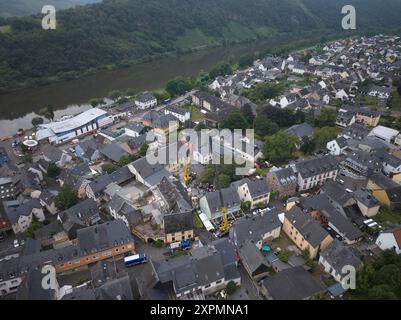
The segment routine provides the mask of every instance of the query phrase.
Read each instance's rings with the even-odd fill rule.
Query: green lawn
[[[401,108],[401,98],[397,90],[394,90],[392,94],[392,97],[389,104],[390,109],[395,110],[400,110]]]
[[[11,27],[8,25],[4,25],[6,26],[0,26],[0,33],[7,33],[11,31]]]
[[[199,230],[203,229],[204,226],[199,216],[195,211],[193,214],[193,221],[195,229],[195,230]]]
[[[195,48],[210,45],[215,44],[215,41],[211,38],[205,35],[202,31],[197,28],[193,29],[191,29],[186,31],[184,35],[179,37],[178,38],[175,42],[178,47],[183,48]]]
[[[242,41],[256,38],[256,35],[253,30],[235,22],[229,22],[228,27],[223,29],[223,35],[225,39],[225,40],[232,41]]]
[[[401,212],[398,210],[391,210],[387,208],[383,207],[382,207],[379,212],[373,219],[379,224],[385,227],[389,224],[401,224]]]
[[[187,104],[181,107],[181,108],[191,112],[191,108],[192,109],[191,118],[192,121],[194,121],[198,122],[202,120],[203,120],[204,116],[200,111],[200,110],[195,107],[196,106],[191,106],[191,104]]]

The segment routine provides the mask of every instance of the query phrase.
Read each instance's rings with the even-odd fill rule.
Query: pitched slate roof
[[[238,194],[236,190],[231,187],[227,187],[229,188],[224,188],[219,191],[210,192],[205,195],[207,201],[212,214],[216,212],[221,212],[222,207],[230,208],[239,206],[241,201]]]
[[[163,199],[163,205],[168,213],[178,213],[192,211],[191,199],[190,198],[187,191],[183,187],[180,181],[176,181],[172,182],[164,176],[163,178],[157,187],[159,193]]]
[[[346,128],[345,128],[343,132],[347,135],[353,138],[362,139],[366,137],[369,133],[370,132],[368,128],[362,125],[357,123],[353,123],[353,124]]]
[[[277,180],[281,186],[286,186],[298,183],[297,182],[297,179],[293,169],[290,167],[282,169],[281,169],[272,173],[272,174],[276,175]]]
[[[381,173],[377,173],[370,176],[369,179],[380,187],[384,189],[388,189],[393,188],[398,186],[398,184],[394,181],[383,174]]]
[[[109,175],[110,180],[115,183],[119,185],[120,185],[128,181],[133,179],[134,177],[133,173],[131,172],[127,166],[123,166],[110,174]]]
[[[266,259],[264,257],[254,243],[247,239],[246,241],[242,243],[239,249],[239,254],[241,258],[241,262],[245,265],[250,272],[253,273],[259,269],[261,267],[267,270],[268,266]]]
[[[104,250],[123,244],[133,241],[133,238],[129,230],[125,224],[122,220],[117,219],[105,223],[92,226],[82,229],[77,230],[77,237],[80,249],[84,253],[90,254],[90,253]]]
[[[37,199],[31,199],[23,203],[21,203],[17,206],[8,207],[6,206],[4,207],[6,215],[11,223],[12,224],[13,224],[17,223],[20,216],[28,216],[32,213],[33,209],[41,209],[42,207],[39,200]]]
[[[307,136],[308,137],[312,136],[314,132],[313,128],[307,123],[301,123],[303,124],[295,125],[294,125],[286,130],[287,132],[288,133],[297,137],[300,139]]]
[[[96,201],[90,198],[80,202],[68,209],[60,213],[59,216],[62,222],[67,231],[74,223],[82,225],[89,225],[91,220],[99,216],[99,210]]]
[[[145,125],[144,127],[142,124],[134,122],[130,122],[126,127],[126,128],[131,130],[139,134],[145,129]]]
[[[274,300],[301,300],[306,299],[312,296],[325,291],[325,286],[318,282],[316,278],[315,278],[301,266],[295,267],[284,270],[272,276],[267,278],[263,281],[263,285]]]
[[[343,267],[347,265],[352,266],[356,269],[363,263],[352,251],[350,247],[345,246],[338,240],[334,238],[334,241],[319,254],[330,264],[330,265],[338,274],[342,274]]]
[[[144,92],[135,99],[135,101],[138,101],[142,103],[145,103],[153,100],[156,99],[154,95],[150,92],[146,92],[148,91]]]
[[[235,231],[237,244],[239,245],[243,243],[247,238],[255,242],[262,240],[265,234],[270,232],[280,227],[281,223],[278,217],[278,214],[276,210],[272,210],[272,211],[250,218],[245,217],[235,220],[233,227]]]
[[[141,146],[147,144],[148,142],[146,138],[147,135],[145,134],[143,134],[136,137],[130,138],[127,142],[128,146],[133,150],[139,149]]]
[[[342,185],[337,182],[329,180],[321,187],[321,189],[331,200],[332,201],[337,203],[341,206],[343,207],[347,205],[353,204],[354,203],[350,200],[353,199],[353,194],[349,192],[346,191]]]
[[[189,112],[190,111],[173,106],[170,105],[165,108],[165,110],[169,111],[173,113],[185,116],[185,114]]]
[[[321,193],[321,194],[309,197],[303,199],[303,206],[307,211],[316,210],[321,212],[332,225],[348,239],[351,241],[357,240],[363,236],[362,232],[352,224],[353,223],[332,205],[330,200],[325,193]]]
[[[171,122],[177,123],[177,118],[171,114],[167,114],[167,115],[160,116],[160,117],[156,119],[152,122],[152,126],[163,129],[169,128]]]
[[[95,180],[89,183],[89,186],[95,195],[97,197],[101,195],[109,184],[113,182],[108,174],[106,174],[96,178]]]
[[[168,234],[185,231],[193,230],[194,226],[193,225],[193,218],[192,211],[188,211],[190,212],[175,213],[171,214],[167,214],[163,216],[163,220],[164,230],[166,234]]]
[[[118,144],[116,143],[112,143],[106,145],[102,148],[99,150],[102,155],[111,160],[115,162],[117,162],[124,156],[129,154]]]
[[[303,179],[307,178],[331,171],[338,170],[338,162],[334,156],[329,155],[323,157],[310,159],[296,164],[296,169],[301,175]]]
[[[401,185],[398,186],[390,189],[388,189],[387,188],[386,193],[392,203],[401,203]]]
[[[366,190],[358,190],[354,192],[354,196],[356,200],[360,202],[369,208],[371,208],[376,207],[380,205],[377,199],[372,196],[371,193]]]
[[[289,221],[299,232],[311,245],[315,247],[321,244],[322,241],[329,235],[326,230],[321,227],[318,223],[307,214],[303,213],[299,207],[295,206],[287,212],[286,212],[285,216]]]

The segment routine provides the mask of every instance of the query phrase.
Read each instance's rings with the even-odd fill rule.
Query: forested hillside
[[[357,10],[357,23],[358,31],[380,32],[401,27],[401,0],[155,0],[104,0],[102,3],[60,11],[57,16],[57,30],[45,31],[41,29],[41,16],[17,18],[0,21],[0,53],[0,90],[8,90],[23,86],[42,84],[51,81],[78,77],[84,74],[106,68],[113,68],[148,59],[170,52],[184,52],[197,47],[223,44],[228,42],[256,40],[261,38],[297,36],[301,38],[319,35],[323,36],[329,32],[343,32],[345,37],[349,34],[341,29],[341,7],[346,4],[354,4]]]
[[[79,5],[84,5],[90,3],[94,3],[102,0],[0,0],[0,17],[4,17],[4,18],[16,16],[22,16],[39,13],[44,5],[54,5],[57,10],[65,9]]]

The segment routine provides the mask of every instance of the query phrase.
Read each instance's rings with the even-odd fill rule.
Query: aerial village
[[[19,132],[0,143],[0,299],[75,300],[210,300],[353,299],[360,295],[375,297],[390,293],[346,286],[344,267],[363,273],[367,264],[379,264],[382,269],[401,252],[401,38],[394,36],[377,35],[372,37],[354,38],[330,42],[321,47],[298,51],[285,56],[269,56],[231,74],[214,78],[201,90],[193,90],[160,102],[152,92],[144,92],[121,103],[113,102],[91,108],[79,114],[39,124],[32,130]],[[149,155],[174,149],[164,138],[174,130],[182,131],[187,128],[210,131],[219,128],[255,130],[255,139],[242,138],[241,147],[231,144],[217,136],[210,136],[209,143],[192,148],[188,155],[168,164],[151,164]],[[235,175],[236,164],[210,164],[216,148],[240,158],[251,166],[246,175]],[[44,266],[52,266],[50,275],[56,285],[51,291],[41,287]],[[191,142],[180,140],[172,143],[181,146]]]

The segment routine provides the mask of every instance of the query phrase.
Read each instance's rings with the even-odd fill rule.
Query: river
[[[263,51],[269,47],[269,42],[248,43],[227,47],[210,48],[180,56],[164,58],[146,63],[133,65],[127,68],[102,72],[76,80],[66,81],[55,83],[41,87],[25,89],[6,94],[0,95],[0,136],[12,135],[20,128],[26,129],[32,127],[31,122],[32,118],[36,116],[35,112],[48,105],[54,107],[56,119],[64,115],[75,114],[91,107],[87,102],[92,98],[99,98],[104,97],[111,91],[117,89],[123,91],[130,88],[140,91],[156,89],[164,86],[167,81],[177,76],[195,76],[202,70],[206,71],[210,69],[217,63],[228,58],[237,60],[241,55]]]

